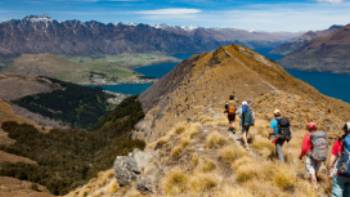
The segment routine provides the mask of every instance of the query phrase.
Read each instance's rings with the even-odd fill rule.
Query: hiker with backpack
[[[236,107],[234,99],[235,99],[234,95],[230,95],[229,97],[229,101],[225,104],[225,113],[227,113],[227,117],[229,122],[229,131],[235,132],[235,127],[236,111]]]
[[[291,134],[290,123],[288,119],[284,117],[281,116],[281,113],[279,109],[275,109],[274,112],[274,117],[271,121],[270,126],[272,130],[272,132],[270,135],[270,139],[272,135],[272,141],[275,145],[275,152],[278,157],[279,160],[283,162],[285,161],[285,159],[283,151],[283,144],[287,141],[288,143],[291,139]]]
[[[331,155],[328,167],[329,173],[332,178],[333,176],[332,187],[332,197],[350,197],[350,121],[346,123],[343,128],[344,135],[339,139],[335,142],[332,148]]]
[[[302,144],[301,152],[299,158],[301,161],[305,155],[306,156],[305,165],[306,170],[310,177],[310,179],[313,185],[317,188],[318,182],[318,173],[321,166],[324,161],[326,161],[328,153],[328,140],[327,133],[324,131],[318,130],[317,126],[315,122],[311,122],[307,124],[307,129],[308,131],[305,135]]]
[[[250,127],[254,125],[254,115],[247,101],[243,101],[241,106],[238,112],[239,115],[241,120],[240,123],[242,134],[244,136],[242,136],[244,144],[245,147],[248,148],[248,134]]]

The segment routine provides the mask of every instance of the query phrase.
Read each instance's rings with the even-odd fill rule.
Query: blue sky
[[[84,21],[91,20],[95,20],[107,23],[109,22],[116,23],[121,22],[128,23],[133,22],[137,23],[158,24],[164,23],[174,25],[216,27],[231,27],[249,30],[272,31],[290,31],[294,32],[301,31],[325,29],[334,24],[346,24],[350,23],[350,0],[289,0],[287,1],[277,0],[170,0],[0,0],[0,21],[8,20],[14,18],[21,18],[27,15],[47,15],[60,21],[70,19],[76,19]]]

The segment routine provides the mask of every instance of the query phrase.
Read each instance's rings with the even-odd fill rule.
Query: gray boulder
[[[133,182],[136,182],[137,189],[141,191],[142,192],[152,192],[153,190],[153,182],[149,180],[151,179],[145,177],[145,175],[143,175],[144,168],[149,164],[152,157],[152,154],[137,150],[134,151],[127,156],[117,156],[114,163],[114,168],[117,181],[118,182],[120,186],[125,186],[129,185]]]

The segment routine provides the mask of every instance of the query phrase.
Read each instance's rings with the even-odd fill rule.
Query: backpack
[[[236,108],[234,104],[233,103],[229,103],[227,109],[227,110],[229,114],[234,114],[236,112]]]
[[[337,167],[339,175],[350,176],[350,134],[349,134],[345,136],[343,140],[343,151],[338,162]]]
[[[324,161],[327,159],[328,151],[328,140],[327,133],[323,131],[318,131],[311,133],[311,140],[313,148],[310,157],[317,161]]]
[[[292,134],[290,128],[290,123],[289,119],[283,117],[283,118],[277,120],[278,122],[279,135],[280,139],[285,140],[289,142],[291,140],[292,136]]]
[[[242,125],[249,126],[250,126],[254,125],[254,121],[255,123],[252,111],[248,108],[244,111],[246,112],[242,112]]]

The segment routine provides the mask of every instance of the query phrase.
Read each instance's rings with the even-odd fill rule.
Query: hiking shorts
[[[242,125],[242,126],[241,130],[242,128],[242,133],[248,133],[250,128],[250,126],[248,125]]]
[[[229,123],[230,123],[234,122],[236,118],[236,114],[228,114],[227,116]]]
[[[306,170],[309,175],[316,175],[316,172],[318,172],[321,166],[322,162],[318,161],[317,161],[313,159],[309,156],[307,156],[305,162],[305,166]]]

